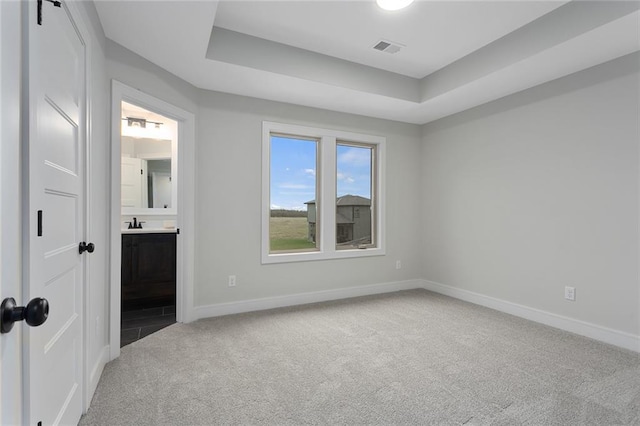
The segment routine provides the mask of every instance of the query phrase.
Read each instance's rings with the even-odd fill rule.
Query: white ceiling
[[[562,5],[566,1],[492,1],[458,2],[426,1],[415,3],[405,10],[390,12],[380,9],[374,1],[310,1],[302,2],[280,1],[227,1],[219,3],[215,20],[216,26],[269,40],[420,79],[433,72],[528,23]],[[389,40],[407,46],[395,54],[387,54],[371,49],[381,39]]]
[[[200,88],[412,123],[422,124],[624,55],[640,50],[638,2],[550,1],[418,1],[398,13],[379,10],[373,0],[349,1],[112,1],[96,0],[95,5],[107,37]],[[372,48],[381,38],[407,46],[395,55],[377,51]]]

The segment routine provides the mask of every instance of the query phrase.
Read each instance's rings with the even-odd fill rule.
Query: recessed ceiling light
[[[406,7],[410,5],[414,0],[376,0],[379,7],[383,8],[381,9],[392,11],[401,9]]]

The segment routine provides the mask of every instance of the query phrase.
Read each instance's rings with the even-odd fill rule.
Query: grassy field
[[[270,217],[270,247],[272,251],[285,250],[294,250],[315,248],[315,244],[307,240],[308,230],[307,217]]]

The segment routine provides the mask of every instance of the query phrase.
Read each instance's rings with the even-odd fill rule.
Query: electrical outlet
[[[228,280],[228,286],[231,287],[236,286],[236,276],[234,275],[229,275]]]
[[[574,287],[566,286],[565,289],[565,298],[566,300],[575,301],[575,289]]]
[[[402,265],[401,266],[401,262],[402,261],[398,260],[396,262],[396,269],[401,269]]]

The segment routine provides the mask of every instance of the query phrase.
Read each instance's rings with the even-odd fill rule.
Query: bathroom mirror
[[[122,214],[157,215],[175,215],[177,198],[177,122],[148,110],[126,102],[122,102],[121,143],[121,200]]]

